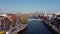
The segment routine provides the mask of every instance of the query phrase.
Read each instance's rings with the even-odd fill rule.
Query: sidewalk
[[[22,25],[19,24],[9,30],[5,32],[8,34],[16,34],[20,31],[26,28],[27,24],[20,24]]]
[[[17,29],[11,34],[16,34],[20,31],[26,28],[27,25],[25,24],[21,24],[20,28],[19,26],[18,29]]]

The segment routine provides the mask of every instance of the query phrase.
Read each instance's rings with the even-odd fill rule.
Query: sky
[[[28,13],[41,12],[54,13],[60,12],[60,0],[0,0],[0,13]]]

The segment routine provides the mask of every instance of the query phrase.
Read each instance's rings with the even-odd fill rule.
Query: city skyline
[[[55,13],[60,12],[60,0],[0,0],[0,13],[20,13],[18,12],[23,13],[29,13],[40,12],[44,12]]]

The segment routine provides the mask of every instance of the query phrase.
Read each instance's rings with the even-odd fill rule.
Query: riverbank
[[[20,25],[22,26],[20,27],[13,32],[12,34],[16,34],[20,31],[24,30],[27,26],[26,24],[22,24],[24,25]]]
[[[53,29],[51,24],[50,26],[44,19],[39,19],[41,18],[33,17],[40,20],[39,21],[43,22],[43,24],[45,24],[48,29],[54,34],[59,34],[59,33],[54,27]]]
[[[52,27],[47,24],[46,24],[47,23],[43,21],[42,20],[43,24],[45,24],[47,28],[54,34],[59,34],[56,30],[52,29]]]

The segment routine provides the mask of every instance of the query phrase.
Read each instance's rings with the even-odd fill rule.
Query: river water
[[[30,20],[32,21],[28,21],[27,24],[28,25],[27,28],[17,33],[20,34],[52,34],[52,33],[42,22],[35,20]],[[30,17],[29,20],[30,18],[34,19],[35,18]]]

